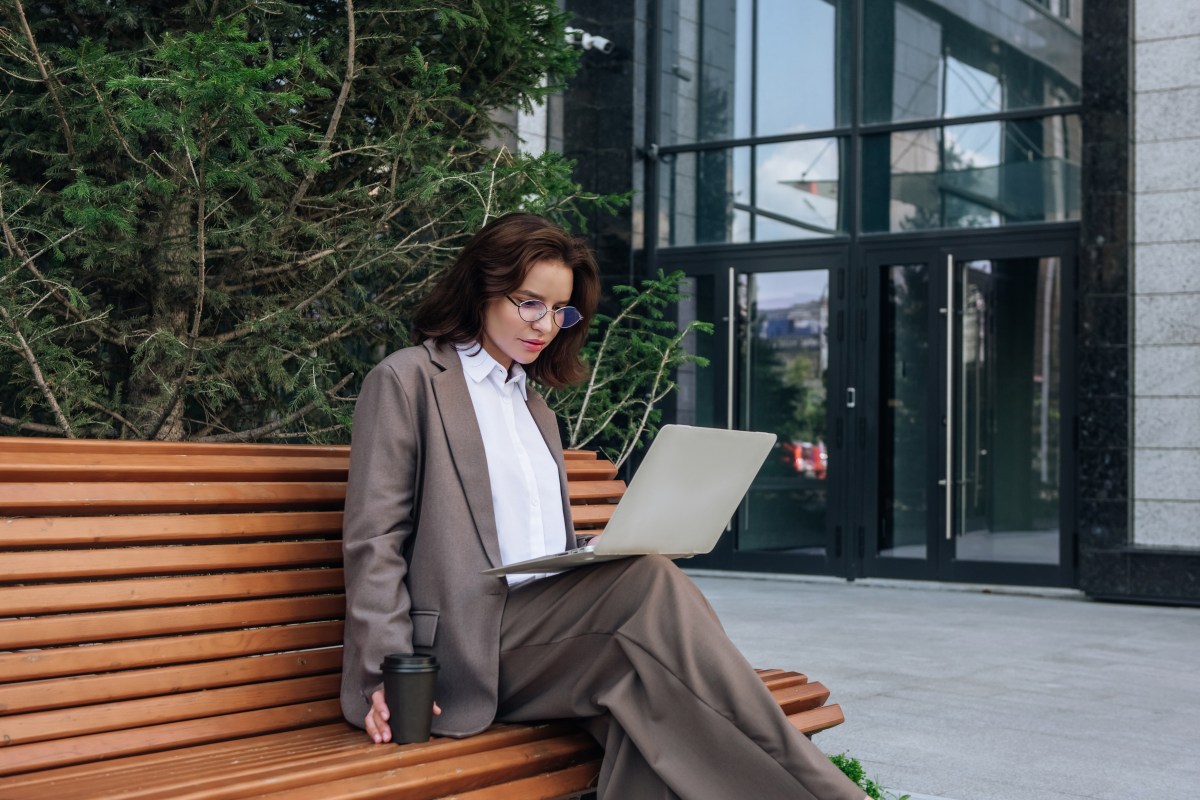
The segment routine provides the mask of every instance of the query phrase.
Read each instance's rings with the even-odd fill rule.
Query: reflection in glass
[[[839,142],[836,138],[807,140],[755,147],[756,168],[755,201],[752,210],[756,212],[755,241],[766,241],[834,235],[839,229],[840,213],[839,192],[840,164]]]
[[[737,549],[824,555],[826,546],[827,478],[829,466],[825,444],[828,370],[828,270],[741,274],[737,290],[740,337],[739,395],[741,402],[741,428],[777,433],[777,445],[750,490],[738,535]]]
[[[880,437],[881,500],[878,556],[925,559],[927,551],[930,470],[928,445],[931,434],[928,390],[931,382],[928,332],[930,288],[928,267],[924,264],[886,266],[882,318]]]
[[[839,80],[839,61],[847,59],[839,51],[839,17],[843,13],[840,2],[824,0],[759,0],[757,6],[757,34],[755,86],[755,135],[762,136],[829,129],[846,122],[845,104],[838,96],[838,88],[846,82]]]
[[[1012,110],[1059,106],[1081,102],[1081,17],[1075,14],[1067,24],[1050,21],[1044,12],[1024,0],[976,0],[966,3],[905,3],[892,0],[866,0],[864,62],[863,117],[865,124],[986,114]]]
[[[669,211],[662,229],[662,244],[681,246],[709,243],[750,241],[751,229],[748,211],[751,196],[750,173],[750,147],[675,154],[662,158],[663,184]]]
[[[713,367],[701,368],[694,363],[688,363],[679,367],[676,374],[676,390],[674,394],[675,413],[674,421],[680,424],[708,427],[726,427],[727,419],[718,419],[715,406],[717,370]],[[718,319],[714,290],[714,279],[710,276],[687,277],[680,287],[685,297],[677,303],[678,324],[681,330],[695,321],[711,322]],[[705,359],[710,363],[717,363],[717,349],[720,344],[717,337],[692,332],[683,337],[682,346],[686,353]]]
[[[1079,160],[1082,144],[1078,116],[1054,116],[1045,118],[988,122],[899,132],[863,137],[864,185],[862,224],[865,231],[901,231],[942,228],[990,227],[1023,222],[1051,222],[1078,219],[1080,210],[1080,179]]]
[[[834,235],[845,228],[840,198],[841,140],[830,138],[777,144],[672,154],[662,159],[664,193],[669,210],[661,244],[679,246],[713,243],[800,239]]]
[[[663,63],[661,118],[664,144],[679,144],[820,130],[849,123],[849,17],[847,0],[678,0],[674,13],[668,14],[661,42]]]
[[[958,299],[955,391],[955,512],[956,554],[957,559],[1052,564],[1059,562],[1060,384],[1060,261],[1056,258],[971,261],[961,265],[956,295]]]

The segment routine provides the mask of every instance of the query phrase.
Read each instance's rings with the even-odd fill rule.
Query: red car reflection
[[[822,480],[826,479],[828,455],[823,441],[813,442],[782,442],[781,446],[789,467],[797,473],[806,477]]]

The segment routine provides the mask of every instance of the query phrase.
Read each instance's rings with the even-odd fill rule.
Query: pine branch
[[[319,405],[318,401],[312,401],[296,411],[276,421],[251,429],[233,433],[208,436],[196,439],[193,441],[212,442],[244,442],[266,437],[302,418],[312,411]],[[352,378],[355,373],[348,373],[336,384],[324,393],[327,398],[333,399],[337,392],[346,386]]]
[[[61,428],[32,422],[27,422],[0,414],[0,424],[35,433],[49,435],[61,435],[63,432]]]
[[[112,328],[98,324],[99,317],[88,317],[77,308],[59,284],[49,279],[36,265],[37,260],[47,252],[82,232],[81,228],[72,229],[34,254],[28,254],[16,238],[4,209],[2,184],[0,187],[0,230],[11,253],[21,261],[20,267],[27,269],[48,289],[51,295],[61,305],[61,310],[55,313],[85,325],[101,341],[123,347],[127,346],[129,336]]]
[[[347,61],[345,74],[339,95],[334,107],[320,150],[325,152],[330,147],[340,122],[341,115],[350,91],[351,84],[355,76],[356,32],[353,0],[346,0],[347,28]],[[290,216],[295,210],[310,187],[315,177],[316,171],[315,167],[310,167],[303,180],[290,201],[286,215]]]
[[[57,80],[51,76],[41,55],[35,38],[26,18],[22,0],[13,0],[23,32],[30,47],[43,80],[46,84],[57,112],[64,135],[70,160],[74,162],[76,157],[73,134],[67,120],[66,114],[59,97]]]
[[[63,413],[55,395],[44,376],[37,358],[30,347],[21,330],[5,307],[0,304],[0,315],[18,340],[20,347],[16,348],[23,356],[29,365],[36,383],[47,403],[51,408],[61,432],[68,438],[76,438],[74,431]]]
[[[81,402],[91,408],[109,416],[127,428],[139,439],[148,439],[141,430],[131,421],[117,412],[89,398],[82,397]]]

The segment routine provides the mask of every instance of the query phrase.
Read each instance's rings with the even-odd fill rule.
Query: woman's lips
[[[527,349],[532,352],[540,352],[540,350],[544,348],[545,344],[542,340],[536,339],[522,339],[520,340]]]

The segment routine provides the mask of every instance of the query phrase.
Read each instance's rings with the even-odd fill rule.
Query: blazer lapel
[[[428,340],[425,344],[434,363],[442,367],[444,371],[433,376],[431,380],[441,419],[450,447],[451,454],[479,536],[485,551],[494,568],[501,566],[498,537],[492,500],[490,479],[482,436],[466,384],[460,359],[452,346],[438,347]]]
[[[567,549],[575,547],[575,537],[571,513],[565,464],[557,418],[540,394],[529,387],[527,406],[558,467],[560,480],[560,489],[562,497]]]

